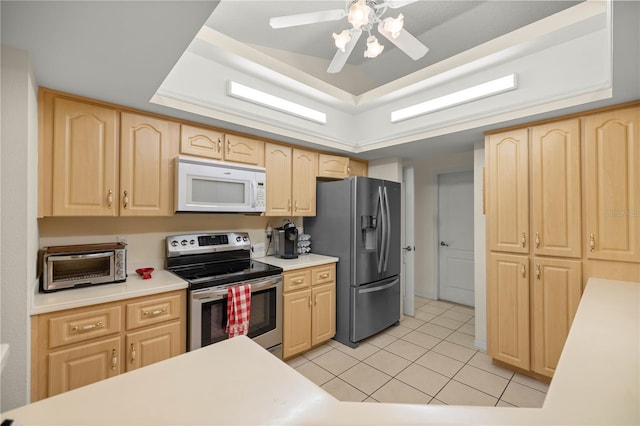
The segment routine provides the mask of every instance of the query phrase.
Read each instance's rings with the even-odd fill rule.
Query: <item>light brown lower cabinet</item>
[[[32,375],[31,398],[32,402],[74,389],[184,353],[186,349],[186,299],[185,290],[170,292],[43,314],[32,317]]]
[[[327,341],[335,335],[335,319],[336,315],[335,306],[335,264],[307,268],[284,272],[283,315],[283,358],[287,359],[305,352],[311,348]]]

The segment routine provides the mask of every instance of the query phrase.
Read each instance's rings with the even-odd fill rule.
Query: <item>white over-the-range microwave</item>
[[[178,156],[175,160],[175,212],[254,213],[265,212],[266,188],[266,174],[264,168],[230,163],[185,156]]]

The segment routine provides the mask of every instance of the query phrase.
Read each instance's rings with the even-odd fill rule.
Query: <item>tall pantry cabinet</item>
[[[580,299],[584,283],[590,276],[640,281],[640,263],[638,197],[640,177],[638,129],[640,125],[640,107],[636,107],[568,118],[486,135],[487,259],[487,310],[488,352],[495,360],[543,376],[552,377]]]

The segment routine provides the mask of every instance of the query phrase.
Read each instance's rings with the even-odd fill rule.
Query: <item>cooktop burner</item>
[[[283,273],[281,268],[250,259],[251,244],[247,233],[211,233],[209,234],[197,234],[179,235],[167,237],[167,269],[189,282],[189,289],[197,289],[211,287],[275,275]]]

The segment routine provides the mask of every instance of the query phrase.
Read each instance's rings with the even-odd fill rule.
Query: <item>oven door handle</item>
[[[252,292],[260,290],[266,288],[271,287],[276,284],[282,280],[281,276],[277,276],[276,278],[266,279],[268,280],[263,280],[254,284],[251,284],[251,288]]]

